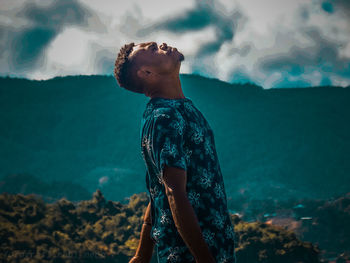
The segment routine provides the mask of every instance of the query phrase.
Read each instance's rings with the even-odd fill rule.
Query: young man
[[[190,98],[184,96],[179,77],[180,66],[185,56],[175,48],[168,46],[164,43],[159,46],[154,42],[136,44],[132,43],[125,45],[121,48],[115,63],[114,73],[120,87],[135,92],[144,94],[150,98],[143,114],[140,136],[141,142],[141,152],[147,168],[146,177],[146,183],[150,199],[144,218],[139,245],[135,255],[129,263],[149,262],[152,256],[154,245],[156,245],[158,262],[163,263],[170,262],[225,263],[236,263],[234,232],[234,228],[230,220],[224,184],[215,145],[213,132],[206,119]]]

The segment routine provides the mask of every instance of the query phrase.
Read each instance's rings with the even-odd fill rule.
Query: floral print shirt
[[[195,262],[194,258],[176,228],[162,181],[163,169],[165,164],[186,170],[187,176],[187,183],[186,187],[188,198],[196,214],[203,236],[217,263],[236,263],[235,246],[235,236],[234,227],[230,220],[224,184],[215,146],[213,131],[206,119],[190,98],[171,99],[159,97],[153,97],[149,101],[143,114],[140,133],[141,145],[141,152],[146,165],[146,183],[151,203],[151,212],[152,222],[151,237],[156,243],[158,263],[188,262]]]

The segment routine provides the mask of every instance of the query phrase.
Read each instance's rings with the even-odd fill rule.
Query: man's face
[[[132,52],[129,56],[136,58],[136,62],[139,67],[143,66],[147,70],[155,72],[158,74],[165,74],[178,73],[181,63],[184,59],[184,55],[175,48],[169,46],[165,43],[158,46],[156,42],[146,42],[135,45]]]

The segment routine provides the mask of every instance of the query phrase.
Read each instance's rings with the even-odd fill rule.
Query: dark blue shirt
[[[141,143],[141,152],[146,165],[146,183],[151,203],[151,212],[152,222],[151,237],[156,243],[158,263],[171,262],[195,262],[194,258],[176,228],[162,181],[164,164],[186,170],[187,176],[186,192],[189,200],[196,214],[203,236],[217,263],[236,263],[234,226],[231,222],[228,211],[226,194],[223,179],[215,146],[214,135],[209,123],[190,98],[172,99],[156,97],[150,99],[146,106],[142,119],[140,135]]]

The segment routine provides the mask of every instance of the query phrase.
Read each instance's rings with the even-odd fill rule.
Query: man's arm
[[[210,251],[204,239],[195,213],[192,206],[187,197],[186,188],[187,175],[185,170],[165,165],[163,176],[163,180],[166,192],[173,217],[176,226],[179,233],[190,250],[197,263],[207,262],[213,263],[215,260]]]
[[[144,216],[142,228],[140,236],[140,241],[134,257],[133,259],[137,258],[137,259],[141,261],[130,261],[133,262],[150,262],[150,261],[152,257],[154,246],[154,242],[151,238],[150,236],[151,224],[152,224],[151,219],[151,202],[149,202],[148,207],[147,205],[146,211]],[[148,224],[143,224],[146,223]]]

